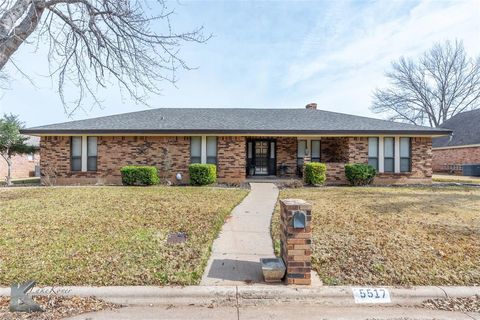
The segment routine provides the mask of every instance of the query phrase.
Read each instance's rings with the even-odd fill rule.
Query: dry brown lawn
[[[40,285],[156,285],[177,284],[181,285],[198,284],[210,253],[210,247],[229,213],[247,194],[248,190],[199,187],[83,187],[46,188],[0,188],[0,285],[8,286],[12,283],[33,279]],[[166,240],[169,233],[186,232],[187,241],[180,244],[168,244]]]
[[[301,198],[313,203],[313,261],[312,265],[326,284],[415,285],[480,285],[480,188],[451,187],[447,188],[426,187],[422,188],[336,187],[338,188],[314,188],[292,189],[282,191],[280,198]],[[278,248],[278,205],[272,224],[273,236]]]
[[[441,174],[434,174],[432,178],[433,182],[444,183],[455,183],[474,184],[480,184],[480,177],[464,176],[453,175]]]

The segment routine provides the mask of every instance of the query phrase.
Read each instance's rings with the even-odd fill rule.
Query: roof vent
[[[316,110],[317,108],[317,103],[310,103],[306,105],[306,109],[312,110]]]

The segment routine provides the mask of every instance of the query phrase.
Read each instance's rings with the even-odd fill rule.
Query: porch
[[[254,181],[288,180],[299,179],[302,177],[304,163],[315,161],[326,163],[327,167],[327,182],[341,184],[346,183],[344,172],[344,165],[349,162],[368,162],[368,138],[352,137],[317,137],[313,138],[293,137],[255,137],[253,138],[246,138],[246,179]]]

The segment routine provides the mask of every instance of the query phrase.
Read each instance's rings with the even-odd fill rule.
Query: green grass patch
[[[41,285],[186,285],[198,284],[209,256],[212,243],[230,212],[247,194],[246,190],[232,189],[177,187],[69,187],[65,188],[0,189],[0,285],[8,286],[14,282],[34,279]],[[186,232],[188,240],[181,244],[167,244],[166,239],[170,232]]]
[[[32,178],[14,179],[13,178],[12,183],[15,185],[40,185],[41,181],[39,177],[30,177]]]
[[[319,188],[288,189],[281,192],[280,199],[291,198],[301,198],[313,204],[313,251],[312,266],[326,284],[337,285],[480,285],[480,188],[450,187],[445,188],[433,187],[416,188],[398,187],[393,188],[365,187],[336,187],[334,188]],[[272,235],[275,243],[279,238],[279,209],[278,205],[272,221]]]

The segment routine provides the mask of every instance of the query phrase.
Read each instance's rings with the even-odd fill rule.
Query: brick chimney
[[[317,103],[310,103],[306,105],[306,109],[312,110],[316,110],[317,108]]]

